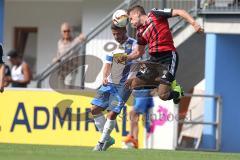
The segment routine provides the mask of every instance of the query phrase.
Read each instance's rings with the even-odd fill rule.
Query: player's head
[[[142,25],[140,17],[143,15],[146,15],[146,13],[143,7],[139,5],[135,5],[137,6],[134,6],[128,9],[128,12],[129,20],[133,27],[136,28],[141,25]]]
[[[126,35],[127,32],[126,27],[119,27],[115,25],[112,23],[111,26],[112,34],[115,40],[121,44],[125,42],[127,37],[127,33]]]
[[[67,40],[71,39],[71,32],[72,30],[70,24],[66,22],[64,22],[61,26],[61,34],[63,39],[67,39]]]
[[[7,56],[12,65],[17,65],[21,64],[22,60],[22,58],[18,53],[16,50],[12,50],[8,52]]]

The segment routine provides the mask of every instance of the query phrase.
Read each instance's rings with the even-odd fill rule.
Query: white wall
[[[27,39],[24,55],[24,60],[30,65],[31,69],[31,70],[34,76],[36,73],[36,63],[37,47],[37,34],[35,33],[30,33],[28,36],[28,41]]]
[[[25,1],[13,1],[7,0],[5,4],[5,23],[4,38],[5,50],[8,51],[13,48],[13,33],[14,27],[38,27],[37,42],[37,73],[41,72],[52,60],[56,53],[57,47],[57,42],[59,38],[59,28],[62,22],[66,21],[76,26],[80,26],[82,23],[82,31],[86,34],[96,25],[111,11],[119,4],[124,0],[95,0],[73,1],[57,2]]]
[[[18,26],[19,27],[38,27],[37,42],[37,72],[41,71],[45,68],[47,64],[50,64],[52,60],[56,53],[57,47],[57,42],[59,38],[60,34],[59,29],[60,26],[63,21],[67,21],[74,25],[81,26],[81,9],[82,7],[81,2],[6,2],[5,7],[5,29],[4,42],[6,51],[10,50],[13,46],[13,35],[14,27]]]

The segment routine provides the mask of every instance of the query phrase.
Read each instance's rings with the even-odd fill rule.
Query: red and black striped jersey
[[[173,39],[169,26],[168,22],[168,18],[172,17],[172,9],[166,9],[162,10],[154,8],[151,11],[148,15],[148,18],[145,23],[137,28],[137,40],[139,45],[147,45],[148,43],[149,49],[149,54],[160,53],[158,52],[169,51],[176,51],[176,49],[174,45]]]

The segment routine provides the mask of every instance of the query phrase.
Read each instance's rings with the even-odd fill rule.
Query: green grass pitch
[[[93,152],[92,148],[86,147],[78,147],[56,146],[34,145],[3,144],[0,144],[0,160],[240,160],[240,154],[223,153],[207,152],[180,151],[149,150],[143,149],[136,150],[110,149],[105,152]]]

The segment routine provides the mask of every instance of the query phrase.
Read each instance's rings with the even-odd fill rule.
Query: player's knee
[[[115,120],[118,114],[114,112],[110,111],[112,112],[109,112],[108,117],[107,115],[108,119],[113,120]]]
[[[159,90],[158,95],[160,98],[160,99],[165,101],[168,100],[170,92],[163,90]]]
[[[131,122],[138,122],[139,121],[139,117],[138,113],[137,113],[133,110],[131,110],[129,114],[130,114],[130,118],[129,116]]]
[[[161,99],[165,101],[169,99],[170,93],[171,90],[169,85],[163,85],[161,84],[158,89],[158,95],[160,98]]]
[[[159,94],[160,99],[165,101],[168,100],[169,96],[169,94]]]
[[[91,113],[92,115],[96,115],[96,109],[92,107],[91,109]]]
[[[91,110],[91,114],[94,115],[100,114],[102,112],[97,108],[99,107],[93,106],[92,106]]]

